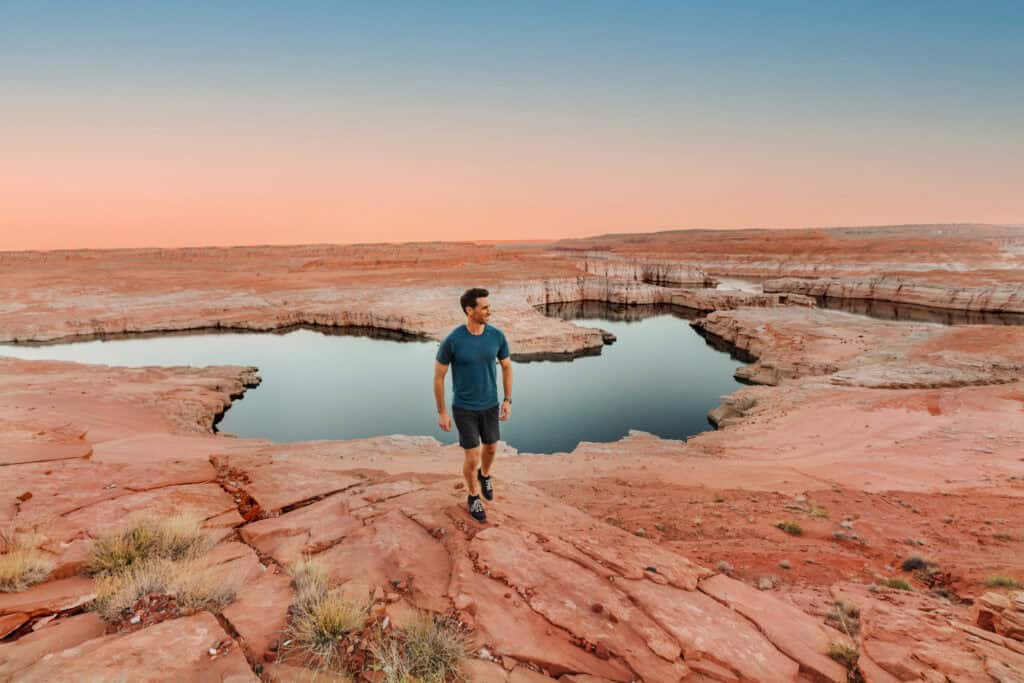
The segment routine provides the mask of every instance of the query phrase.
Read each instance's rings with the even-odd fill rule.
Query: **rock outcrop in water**
[[[603,344],[601,331],[544,316],[534,307],[558,301],[596,300],[669,305],[691,300],[711,312],[696,324],[704,334],[749,354],[753,362],[737,374],[753,384],[727,398],[713,416],[720,427],[680,443],[637,432],[615,443],[581,443],[571,455],[501,457],[496,467],[498,491],[485,527],[463,514],[459,449],[424,437],[392,436],[352,441],[283,444],[213,435],[211,423],[258,376],[252,368],[123,368],[0,358],[0,526],[31,538],[48,563],[47,579],[20,592],[0,593],[0,680],[78,680],[135,676],[140,666],[167,680],[294,680],[305,671],[279,654],[294,595],[285,567],[300,556],[320,557],[345,595],[370,599],[376,623],[403,624],[417,609],[449,614],[464,624],[471,643],[467,672],[473,681],[847,680],[850,665],[866,680],[1018,680],[1024,671],[1018,596],[1010,586],[1024,579],[1024,463],[1024,327],[950,326],[879,320],[814,307],[800,296],[661,287],[642,282],[642,269],[597,275],[580,271],[578,251],[480,245],[361,246],[4,254],[0,334],[5,339],[52,339],[84,332],[184,329],[214,325],[272,329],[298,323],[363,324],[438,338],[458,321],[457,294],[470,283],[492,287],[497,323],[522,353],[577,353]],[[141,514],[164,515],[185,509],[198,513],[217,544],[206,560],[219,574],[241,580],[235,600],[216,614],[203,611],[117,630],[87,610],[97,588],[83,570],[94,538]],[[785,274],[819,253],[814,268],[831,278],[894,262],[910,230],[871,230],[782,234],[765,243],[758,233],[651,237],[637,257],[683,262],[672,240],[688,244],[690,262],[748,264],[760,261]],[[975,268],[1015,292],[1017,273],[990,267],[1024,255],[1012,229],[991,229],[968,241],[962,229],[919,235],[904,265],[920,274],[943,253],[965,273],[947,272],[950,301]],[[594,239],[618,259],[628,258],[612,238]],[[935,272],[913,278],[942,283]]]

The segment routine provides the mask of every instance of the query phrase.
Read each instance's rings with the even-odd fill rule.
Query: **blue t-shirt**
[[[497,328],[485,324],[483,332],[478,335],[472,334],[464,324],[453,330],[441,344],[436,357],[436,361],[452,367],[454,394],[453,406],[470,410],[483,410],[491,408],[497,404],[496,359],[503,360],[509,356],[509,347],[504,334]]]

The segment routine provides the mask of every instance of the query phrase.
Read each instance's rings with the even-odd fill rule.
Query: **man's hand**
[[[445,411],[440,413],[438,417],[438,425],[443,431],[447,432],[451,432],[451,419],[449,414]]]
[[[506,421],[509,419],[511,411],[511,404],[507,401],[503,401],[501,405],[499,420]]]

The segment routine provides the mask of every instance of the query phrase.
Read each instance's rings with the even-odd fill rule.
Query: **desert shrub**
[[[860,628],[860,609],[856,606],[842,601],[838,601],[834,603],[832,610],[826,616],[826,622],[843,632],[852,639],[858,635]]]
[[[985,585],[989,587],[1016,588],[1021,588],[1022,584],[1014,579],[1003,576],[992,576],[985,581]]]
[[[313,664],[319,669],[338,669],[340,662],[340,642],[347,636],[362,629],[366,622],[368,614],[367,609],[354,605],[348,601],[337,591],[329,591],[318,599],[308,603],[294,613],[288,631],[289,639],[293,641],[294,649],[305,656],[307,663]]]
[[[930,566],[930,563],[918,556],[911,556],[904,560],[901,566],[904,571],[924,570]]]
[[[45,580],[53,569],[53,562],[41,551],[36,546],[32,538],[10,532],[0,532],[0,592],[18,592]]]
[[[289,569],[296,598],[291,611],[291,618],[286,635],[290,645],[281,654],[293,651],[299,654],[307,664],[319,670],[341,670],[341,643],[345,637],[362,629],[366,624],[369,612],[368,606],[357,606],[346,600],[340,592],[330,590],[328,568],[319,560],[305,558],[292,564]]]
[[[293,587],[295,592],[295,611],[301,611],[309,607],[326,596],[329,587],[328,574],[327,568],[321,561],[305,558],[294,563],[287,569],[292,578]]]
[[[385,683],[405,683],[410,680],[426,683],[445,683],[451,680],[463,680],[460,661],[467,655],[467,646],[460,625],[453,620],[422,612],[408,627],[388,633],[380,640],[371,645],[371,650],[379,668],[385,675]]]
[[[810,503],[808,511],[812,517],[823,518],[829,518],[829,513],[827,509],[814,503]]]
[[[96,593],[93,607],[106,621],[114,622],[125,618],[139,599],[153,594],[173,596],[179,610],[186,612],[205,610],[216,611],[233,600],[237,591],[236,583],[222,576],[212,568],[199,565],[195,560],[176,561],[165,559],[155,559],[135,564],[115,573],[102,574],[97,580]]]
[[[145,517],[138,519],[123,531],[99,537],[94,544],[88,568],[89,573],[103,575],[117,574],[152,560],[182,560],[194,558],[206,552],[212,545],[212,540],[201,531],[199,518],[187,512],[160,519]]]
[[[863,678],[858,667],[859,657],[859,649],[845,644],[831,643],[826,654],[832,659],[846,668],[848,672],[847,679],[849,683],[861,683]]]
[[[884,585],[890,588],[908,591],[912,590],[912,588],[908,582],[900,578],[891,578],[884,581]]]
[[[784,522],[779,522],[774,526],[788,534],[796,536],[802,535],[803,531],[798,523],[790,521],[786,521]]]

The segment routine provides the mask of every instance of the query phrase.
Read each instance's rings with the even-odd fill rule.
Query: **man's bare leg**
[[[497,443],[487,444],[482,445],[481,464],[480,468],[483,476],[490,476],[490,470],[494,460],[497,448]]]
[[[480,496],[479,484],[476,476],[478,467],[481,467],[481,446],[470,449],[465,449],[465,456],[463,472],[469,494],[475,496]]]

